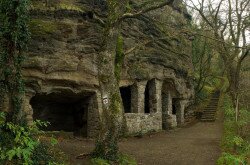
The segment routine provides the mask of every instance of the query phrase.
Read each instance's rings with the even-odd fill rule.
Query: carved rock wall
[[[73,0],[69,1],[60,0],[52,3],[46,8],[43,1],[33,1],[33,9],[31,13],[32,19],[30,23],[31,34],[32,34],[26,61],[23,67],[23,73],[26,83],[26,95],[25,108],[28,115],[29,122],[32,122],[33,109],[29,102],[33,97],[41,94],[46,96],[52,93],[60,93],[61,97],[67,96],[70,93],[74,98],[78,94],[91,96],[88,105],[87,133],[89,137],[93,137],[98,133],[100,117],[102,113],[101,102],[102,100],[98,88],[97,65],[96,58],[98,54],[99,45],[102,35],[102,26],[93,18],[93,14],[105,12],[105,6],[101,2],[84,0],[78,1]],[[135,133],[140,131],[145,132],[152,130],[161,130],[163,121],[170,127],[183,124],[185,110],[194,97],[194,92],[191,77],[192,72],[191,51],[191,43],[186,35],[181,34],[180,31],[189,26],[184,14],[169,7],[152,12],[135,19],[128,19],[123,24],[123,29],[122,33],[124,37],[125,47],[126,51],[137,45],[140,47],[126,56],[123,66],[122,79],[119,86],[131,86],[131,113],[125,114],[129,133]],[[178,98],[177,109],[177,114],[172,114],[172,105],[171,101],[162,101],[162,94],[169,94],[174,98]],[[145,115],[145,91],[147,82],[150,82],[149,97],[149,103],[150,113]],[[162,107],[168,107],[163,111],[168,114],[167,116],[162,115]],[[161,24],[157,24],[160,20]],[[165,85],[168,82],[169,86]]]

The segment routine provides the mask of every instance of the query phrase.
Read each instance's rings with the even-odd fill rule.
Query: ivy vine
[[[1,98],[9,98],[10,105],[8,106],[9,118],[10,121],[16,124],[20,124],[22,121],[22,115],[20,115],[22,111],[22,97],[24,93],[24,85],[21,72],[22,65],[24,58],[24,52],[27,48],[27,44],[30,36],[27,25],[29,18],[29,0],[1,0],[0,3],[0,92]],[[2,101],[5,99],[1,99]]]

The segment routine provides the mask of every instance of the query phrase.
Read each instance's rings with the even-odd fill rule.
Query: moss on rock
[[[58,27],[57,24],[53,21],[47,21],[39,19],[32,19],[29,24],[30,30],[30,31],[32,34],[32,36],[42,36],[40,37],[44,36],[48,37],[51,36],[47,34],[51,34],[56,31]]]
[[[36,0],[32,0],[31,7],[32,10],[42,10],[49,11],[64,10],[68,10],[80,12],[84,12],[85,10],[84,6],[83,6],[79,4],[74,0],[47,0],[47,4],[46,1]]]

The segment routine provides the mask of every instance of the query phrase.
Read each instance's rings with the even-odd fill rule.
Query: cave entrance
[[[175,115],[177,114],[177,103],[178,99],[174,98],[172,100],[172,114]]]
[[[121,95],[123,104],[125,114],[126,113],[132,113],[131,108],[131,86],[126,86],[128,87],[121,87],[120,90]]]
[[[35,96],[31,99],[30,103],[33,109],[33,119],[35,120],[48,121],[50,124],[46,127],[42,128],[42,130],[47,131],[56,131],[73,132],[75,136],[87,136],[88,118],[88,110],[91,94],[75,94],[63,93],[65,94],[59,93],[52,93],[47,95],[43,94],[39,94]]]
[[[145,89],[144,98],[145,96],[144,101],[144,113],[150,113],[150,82],[148,81]]]

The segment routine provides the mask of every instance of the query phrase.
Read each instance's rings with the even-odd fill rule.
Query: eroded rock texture
[[[98,89],[97,62],[98,51],[103,28],[96,17],[101,19],[105,17],[105,1],[97,0],[93,1],[83,0],[80,1],[72,0],[51,1],[46,4],[42,1],[33,1],[30,26],[32,36],[29,48],[27,59],[23,67],[23,72],[26,82],[27,89],[26,94],[26,100],[24,104],[29,122],[35,119],[44,119],[56,124],[48,128],[50,130],[62,130],[85,134],[90,137],[94,136],[98,133],[99,123],[99,117],[102,113],[101,103],[102,99]],[[120,83],[125,112],[128,133],[135,133],[161,130],[181,125],[185,122],[185,116],[191,116],[192,112],[186,110],[192,101],[194,94],[192,83],[190,76],[193,70],[191,60],[191,42],[188,35],[184,32],[188,29],[188,15],[178,4],[173,7],[167,7],[149,13],[134,19],[128,19],[123,22],[122,31],[125,43],[125,52],[136,46],[137,48],[126,56],[123,66],[122,79]]]

